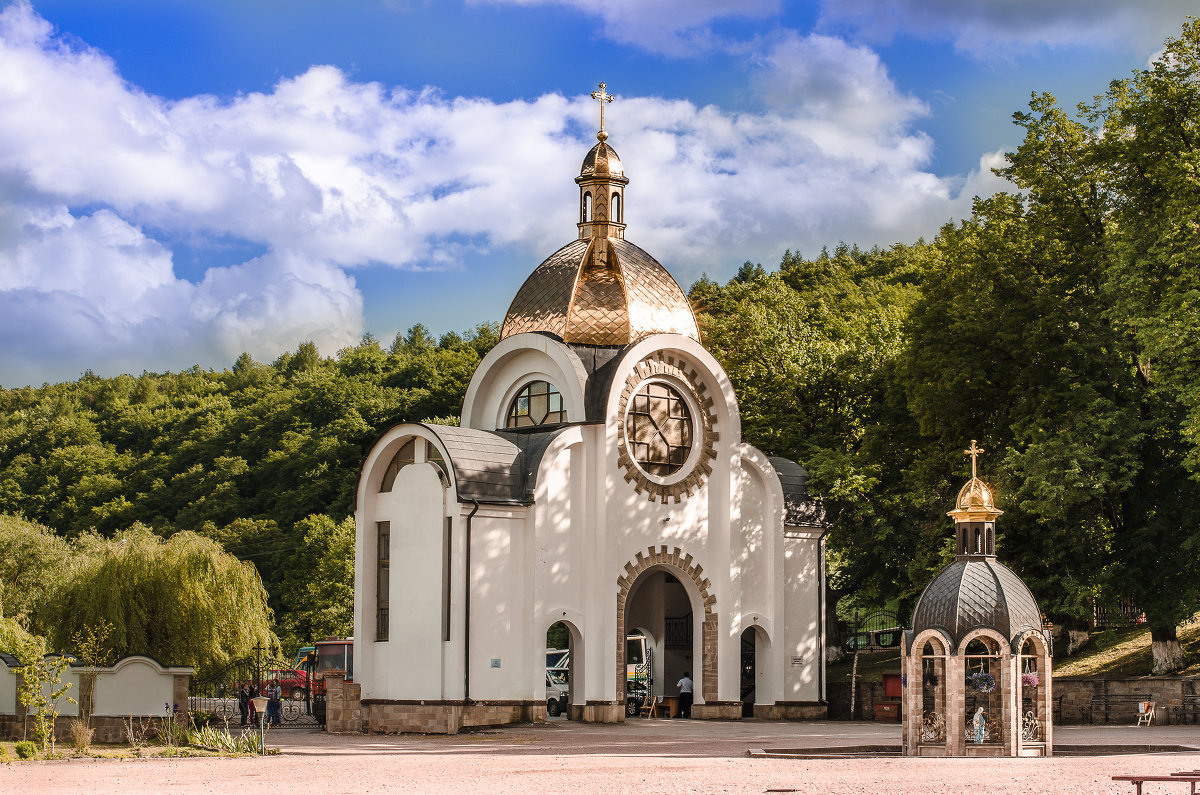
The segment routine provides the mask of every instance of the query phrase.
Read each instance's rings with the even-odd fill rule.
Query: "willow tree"
[[[108,539],[89,533],[73,542],[67,575],[51,600],[42,607],[44,625],[50,628],[52,646],[67,649],[73,635],[105,622],[113,627],[108,641],[116,655],[145,654],[167,664],[193,665],[203,670],[212,670],[253,652],[256,646],[273,649],[278,643],[270,629],[270,613],[265,590],[255,568],[224,551],[218,543],[193,533],[183,531],[165,540],[139,524]]]

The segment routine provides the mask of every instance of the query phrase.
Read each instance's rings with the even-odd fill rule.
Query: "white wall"
[[[124,658],[110,669],[102,669],[97,675],[92,713],[96,716],[162,716],[166,714],[167,706],[174,707],[174,671],[160,666],[153,660],[147,657],[136,656]],[[70,694],[78,700],[79,693],[77,684]],[[187,705],[179,704],[181,710]]]
[[[0,715],[15,714],[16,710],[16,674],[1,657],[0,659]]]
[[[374,682],[386,693],[404,693],[397,698],[418,699],[440,699],[444,697],[442,676],[444,499],[443,487],[434,464],[419,463],[401,468],[390,494],[379,494],[379,509],[375,520],[390,522],[390,585],[389,594],[390,628],[388,641],[373,642],[375,635],[372,631],[364,643],[373,643],[375,656]],[[364,594],[365,605],[374,606],[373,594]]]
[[[785,605],[786,617],[784,642],[780,644],[784,662],[784,699],[790,701],[815,701],[820,699],[820,661],[819,644],[820,616],[819,606],[820,592],[820,556],[821,544],[818,533],[802,532],[795,528],[789,528],[784,546],[786,574]]]

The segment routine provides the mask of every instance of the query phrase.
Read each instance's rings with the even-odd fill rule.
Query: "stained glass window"
[[[556,388],[547,382],[539,380],[526,384],[512,401],[507,414],[506,427],[511,428],[529,427],[567,422],[567,418],[563,398]]]
[[[626,440],[634,459],[646,474],[663,477],[678,471],[684,465],[692,447],[692,423],[688,406],[682,395],[669,385],[661,382],[647,382],[638,389],[626,418]]]

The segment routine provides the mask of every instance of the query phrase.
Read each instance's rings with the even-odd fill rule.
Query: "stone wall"
[[[158,716],[123,718],[107,716],[93,716],[90,722],[94,731],[92,742],[99,743],[127,743],[129,739],[127,727],[131,722],[132,729],[147,739],[158,738],[164,718]],[[29,739],[33,726],[32,718],[27,721],[23,713],[19,715],[0,715],[0,739],[11,741]],[[55,721],[54,734],[57,742],[70,744],[72,725],[78,718],[74,716],[61,716]]]
[[[1200,694],[1200,677],[1146,677],[1115,679],[1057,678],[1053,679],[1053,699],[1055,703],[1054,723],[1060,725],[1088,724],[1088,718],[1085,711],[1093,694],[1128,695],[1148,693],[1156,705],[1155,724],[1167,725],[1186,722],[1188,718],[1175,709],[1183,704],[1183,695]],[[874,703],[887,701],[882,682],[861,682],[857,682],[857,692],[854,718],[850,717],[850,686],[848,682],[829,683],[827,687],[829,706],[829,718],[835,720],[874,720]],[[1111,712],[1111,723],[1130,724],[1134,721],[1127,709],[1115,710]],[[1200,716],[1191,717],[1192,722],[1200,721]],[[1096,723],[1102,722],[1102,718],[1097,716]]]
[[[506,701],[478,702],[434,702],[379,700],[367,700],[360,703],[366,718],[364,730],[371,733],[404,733],[455,734],[467,728],[493,726],[532,721],[543,722],[546,718],[546,704],[541,702]]]
[[[326,731],[333,733],[362,733],[366,731],[365,716],[361,700],[361,685],[357,683],[346,683],[343,676],[326,674]]]
[[[781,702],[770,705],[754,705],[754,717],[759,719],[774,720],[825,720],[829,718],[829,707],[828,703],[812,702]]]
[[[58,741],[69,741],[72,724],[78,715],[79,706],[66,700],[68,696],[81,704],[90,695],[93,707],[90,723],[94,731],[93,742],[122,743],[127,741],[127,723],[150,736],[156,736],[168,710],[173,710],[175,720],[187,723],[189,715],[189,689],[192,667],[165,667],[149,657],[135,655],[121,659],[111,666],[91,670],[76,664],[63,672],[59,682],[72,684],[71,688],[57,703],[59,714],[54,731]],[[15,740],[26,738],[32,721],[26,721],[26,710],[15,694],[21,678],[21,668],[9,654],[0,656],[0,738]]]

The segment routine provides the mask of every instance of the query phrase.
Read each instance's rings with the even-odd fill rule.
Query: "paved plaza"
[[[331,735],[306,729],[270,732],[269,745],[282,749],[277,756],[232,759],[88,760],[13,764],[0,767],[0,793],[110,793],[127,792],[180,793],[269,792],[320,793],[400,792],[546,793],[577,795],[584,793],[988,793],[1133,793],[1133,786],[1110,781],[1113,774],[1160,774],[1200,767],[1200,753],[1146,753],[1153,746],[1200,745],[1200,726],[1130,727],[1056,727],[1056,741],[1063,746],[1139,747],[1143,753],[1095,756],[1061,756],[1050,759],[940,759],[868,758],[838,759],[750,758],[751,749],[801,749],[900,744],[899,724],[830,722],[635,720],[619,725],[578,724],[556,719],[544,725],[526,725],[453,736],[389,736]],[[1185,785],[1147,784],[1146,793],[1185,793]]]

